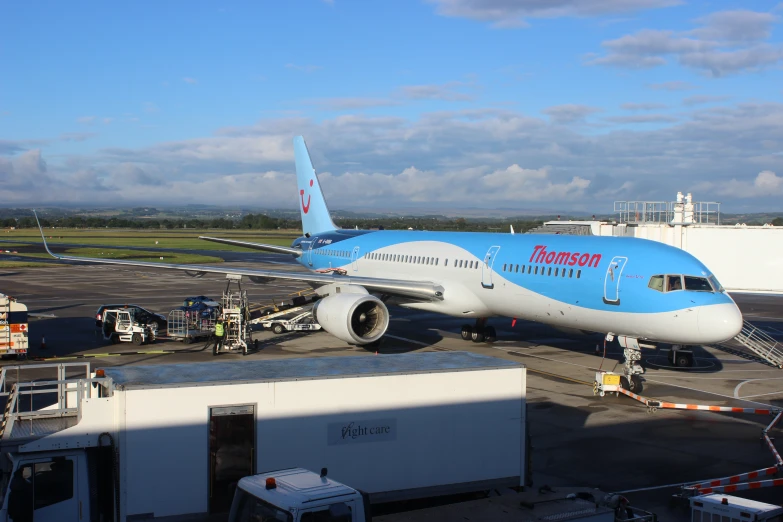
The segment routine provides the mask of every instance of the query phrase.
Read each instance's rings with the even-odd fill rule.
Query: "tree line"
[[[157,230],[192,229],[255,230],[300,229],[302,224],[296,219],[270,217],[264,214],[248,214],[239,218],[185,219],[163,219],[130,217],[76,216],[40,217],[41,225],[48,228],[93,229],[103,228],[116,229]],[[433,217],[345,218],[336,217],[334,221],[340,227],[348,229],[382,229],[401,230],[410,229],[419,230],[509,232],[509,225],[513,225],[515,231],[522,233],[542,224],[540,220],[497,220]],[[35,220],[31,215],[17,218],[0,218],[0,225],[4,228],[37,228]]]

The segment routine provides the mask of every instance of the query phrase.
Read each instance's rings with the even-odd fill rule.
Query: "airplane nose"
[[[733,302],[722,304],[700,307],[698,314],[697,321],[699,333],[706,339],[704,343],[719,343],[733,338],[740,333],[743,326],[743,317],[738,307]]]

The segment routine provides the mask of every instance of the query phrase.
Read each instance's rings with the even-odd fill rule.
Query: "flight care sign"
[[[328,445],[337,445],[357,443],[388,441],[396,440],[397,432],[396,419],[390,418],[384,419],[350,420],[328,424],[328,428],[327,441]]]

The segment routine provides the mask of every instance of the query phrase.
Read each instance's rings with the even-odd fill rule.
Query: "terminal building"
[[[748,226],[743,223],[725,223],[721,221],[720,202],[694,202],[691,194],[678,193],[675,202],[655,201],[616,201],[613,207],[618,219],[611,221],[592,220],[586,221],[549,221],[529,233],[589,235],[642,238],[662,242],[689,252],[710,268],[726,290],[731,293],[758,293],[783,294],[783,228],[765,224],[761,226]]]

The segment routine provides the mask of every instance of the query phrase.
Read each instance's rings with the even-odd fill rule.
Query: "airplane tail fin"
[[[331,218],[314,168],[312,164],[306,144],[302,136],[297,136],[293,139],[297,179],[297,186],[300,198],[300,212],[302,221],[303,233],[311,235],[338,229]]]

